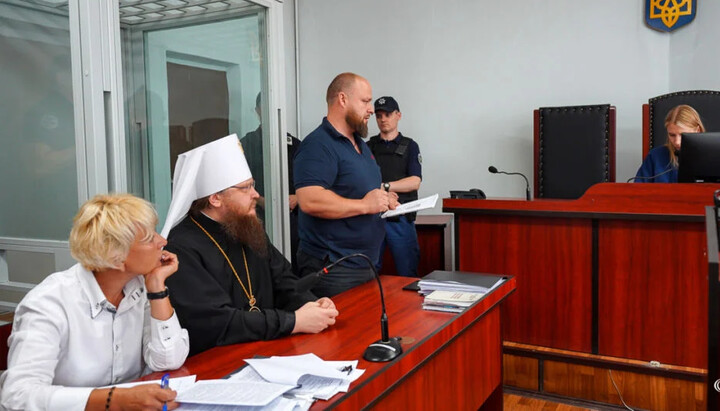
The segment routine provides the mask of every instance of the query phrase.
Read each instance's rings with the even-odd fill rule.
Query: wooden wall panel
[[[485,215],[459,215],[458,234],[459,270],[464,271],[505,274],[517,277],[517,290],[503,305],[503,336],[505,341],[510,341],[585,352],[591,352],[592,304],[591,283],[592,261],[592,226],[589,220],[583,219]]]
[[[7,358],[9,350],[7,341],[12,331],[12,323],[11,323],[0,326],[0,370],[4,370],[7,369]]]
[[[416,226],[420,251],[420,259],[418,267],[418,276],[421,277],[426,275],[435,270],[445,270],[445,248],[444,233],[445,227],[439,226],[423,226]]]
[[[379,272],[380,275],[397,275],[395,263],[389,248],[386,247],[383,254],[382,266]]]
[[[538,370],[539,361],[534,358],[503,354],[503,385],[523,389],[534,391],[539,391]]]
[[[708,312],[706,247],[703,223],[677,222],[654,222],[650,228],[647,221],[600,220],[599,225],[599,248],[602,252],[599,261],[598,312],[599,354],[701,368],[707,368],[707,330]],[[518,280],[518,290],[522,288],[522,282]]]
[[[631,408],[649,409],[659,411],[694,410],[700,410],[705,408],[705,390],[703,382],[694,382],[613,370],[612,375],[625,401]],[[569,397],[580,398],[612,404],[623,405],[613,386],[607,369],[550,361],[544,361],[544,392]]]

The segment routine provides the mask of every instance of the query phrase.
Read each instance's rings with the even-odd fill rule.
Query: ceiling
[[[119,0],[120,6],[119,10],[121,23],[129,25],[133,25],[170,20],[178,18],[187,17],[222,12],[234,11],[255,6],[254,4],[245,0]]]
[[[119,6],[120,22],[124,25],[133,25],[170,20],[179,18],[235,11],[253,7],[256,5],[248,0],[119,0]],[[68,13],[68,0],[26,0],[22,1],[10,1],[11,3],[32,4]]]

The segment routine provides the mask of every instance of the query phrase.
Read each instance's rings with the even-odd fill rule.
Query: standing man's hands
[[[389,200],[389,209],[392,210],[396,209],[399,204],[398,194],[395,192],[388,192]]]
[[[390,198],[390,193],[380,189],[375,189],[370,191],[364,196],[362,200],[365,204],[366,208],[366,214],[375,214],[384,212],[389,210],[391,205]]]

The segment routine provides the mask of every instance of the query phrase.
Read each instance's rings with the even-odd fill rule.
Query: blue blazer
[[[665,145],[651,150],[643,162],[637,173],[635,182],[644,183],[678,183],[678,172],[677,168],[673,168],[670,162],[670,154],[668,149]],[[648,178],[654,176],[670,169],[672,170],[660,176],[653,178]]]

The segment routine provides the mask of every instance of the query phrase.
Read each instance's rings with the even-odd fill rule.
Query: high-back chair
[[[643,137],[642,154],[644,159],[651,149],[664,145],[667,137],[664,121],[667,114],[671,109],[678,105],[684,104],[692,106],[699,114],[707,131],[720,131],[720,92],[708,90],[692,90],[675,92],[650,98],[647,104],[643,104]]]
[[[547,107],[534,110],[534,192],[536,198],[548,198],[571,199],[579,198],[591,186],[599,182],[615,182],[615,108],[609,104],[599,105],[557,107]]]

